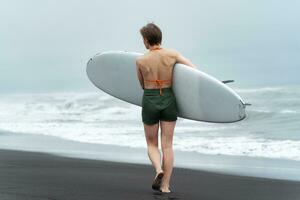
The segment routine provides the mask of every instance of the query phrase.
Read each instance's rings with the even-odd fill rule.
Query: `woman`
[[[175,63],[181,63],[196,68],[196,66],[176,51],[172,49],[161,48],[162,33],[159,27],[153,23],[149,23],[140,29],[140,32],[143,38],[144,45],[149,52],[137,58],[136,62],[137,76],[144,91],[142,103],[142,119],[147,143],[148,155],[155,169],[156,173],[152,186],[153,190],[158,190],[164,193],[169,193],[170,191],[169,187],[173,166],[173,135],[177,117],[177,111],[176,100],[172,88],[172,74]],[[159,126],[160,124],[161,133],[162,165],[161,162],[161,156],[158,147],[158,134]]]

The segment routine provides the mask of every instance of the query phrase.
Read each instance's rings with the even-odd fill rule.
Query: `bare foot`
[[[157,172],[152,184],[152,189],[155,190],[159,190],[161,185],[162,179],[164,175],[163,171],[161,170]]]
[[[170,188],[160,188],[160,192],[165,193],[170,193],[172,192],[168,189]]]

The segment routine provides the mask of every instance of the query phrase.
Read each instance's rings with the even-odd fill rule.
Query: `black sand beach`
[[[0,150],[0,200],[36,199],[59,200],[77,199],[81,200],[104,199],[129,199],[146,200],[185,199],[190,200],[194,199],[217,200],[217,199],[228,200],[300,200],[300,182],[238,176],[218,174],[198,170],[194,170],[179,168],[174,168],[172,183],[172,194],[162,194],[151,190],[151,182],[154,175],[154,172],[150,165],[120,163],[96,160],[63,157],[50,154],[20,151],[4,150]]]

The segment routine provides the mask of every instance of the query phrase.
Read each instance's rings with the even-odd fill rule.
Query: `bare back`
[[[176,62],[176,58],[175,54],[173,50],[169,49],[161,48],[163,49],[156,49],[149,52],[139,57],[139,62],[140,70],[142,74],[143,78],[143,80],[172,80],[173,72],[173,68]],[[157,84],[154,82],[150,82],[144,81],[144,88],[151,89],[155,88],[155,89],[159,88]],[[172,85],[172,81],[168,82],[165,82],[162,87],[162,88],[171,87]]]

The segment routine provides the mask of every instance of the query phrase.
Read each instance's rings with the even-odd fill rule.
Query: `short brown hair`
[[[157,44],[161,44],[162,38],[162,33],[159,27],[152,22],[144,26],[140,29],[140,32],[143,37],[143,38],[147,39],[148,42],[151,46]]]

